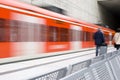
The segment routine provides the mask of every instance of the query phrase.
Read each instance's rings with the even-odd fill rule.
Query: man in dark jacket
[[[101,30],[100,27],[97,31],[97,32],[94,33],[94,37],[93,37],[95,41],[96,49],[96,56],[98,56],[98,50],[103,43],[105,43],[104,35]]]

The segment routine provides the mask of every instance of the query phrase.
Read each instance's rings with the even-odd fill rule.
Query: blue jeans
[[[98,52],[100,48],[100,46],[96,45],[96,56],[98,56]]]

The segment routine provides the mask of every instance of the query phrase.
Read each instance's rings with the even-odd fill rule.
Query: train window
[[[74,30],[70,29],[70,41],[73,41],[72,35],[73,31]]]
[[[37,36],[38,35],[40,34],[40,39],[39,37],[40,41],[44,41],[42,42],[46,41],[47,36],[46,32],[47,34],[47,26],[46,26],[43,24],[37,26],[40,26],[37,28],[39,28]],[[35,30],[35,32],[36,32],[36,31]],[[35,33],[35,35],[36,35],[36,34]]]
[[[19,40],[18,37],[18,21],[14,20],[10,20],[10,41],[14,42]]]
[[[59,29],[58,31],[59,28],[58,27],[50,26],[48,28],[48,41],[51,42],[58,42],[59,40]]]
[[[6,33],[7,33],[7,29],[5,25],[6,25],[6,20],[5,19],[1,19],[0,17],[0,42],[8,41],[5,39],[7,38]]]
[[[81,36],[80,32],[82,31],[77,31],[77,33],[78,37],[77,35],[77,41],[80,41],[80,34]]]
[[[90,32],[86,32],[86,41],[90,41]]]
[[[93,37],[94,33],[92,31],[91,36],[91,41],[95,40],[94,39]]]
[[[39,37],[42,37],[40,33],[41,29],[40,28],[40,24],[33,24],[34,28],[34,41],[38,42],[42,40],[40,40],[41,38]]]
[[[65,28],[60,28],[60,41],[64,42],[65,40],[65,42],[68,41],[69,41],[69,30]]]
[[[73,41],[80,41],[81,39],[81,34],[82,36],[81,31],[75,30],[70,30],[70,40]]]
[[[32,26],[34,25],[31,23],[20,21],[19,21],[18,28],[18,37],[20,42],[23,42],[34,41],[33,34],[33,32],[34,28]]]
[[[82,32],[77,30],[77,37],[76,37],[78,42],[79,40],[80,42],[80,35],[81,37],[80,33]]]
[[[0,28],[4,28],[5,26],[5,19],[0,18]]]
[[[73,34],[73,40],[76,41],[77,41],[77,30],[72,30],[74,31]]]
[[[91,36],[92,36],[90,32],[84,32],[86,31],[82,32],[82,41],[90,41],[91,40]]]
[[[70,37],[71,41],[76,41],[76,30],[70,30],[70,34],[71,36]]]
[[[25,41],[32,42],[37,41],[38,42],[42,41],[46,41],[46,26],[42,24],[30,23],[27,22],[27,24],[24,24],[23,27],[21,27],[20,35],[21,39],[21,41]]]
[[[74,36],[74,41],[80,41],[80,31],[76,30],[74,30],[74,34],[75,38]]]
[[[11,26],[10,31],[10,41],[15,42],[23,42],[30,41],[29,35],[31,38],[30,33],[29,29],[31,29],[31,27],[29,27],[29,23],[27,22],[25,22],[21,21],[11,20],[11,23],[10,28]],[[30,24],[30,25],[31,25],[32,24]]]
[[[84,37],[83,31],[80,31],[80,41],[83,41]]]
[[[86,41],[86,33],[87,32],[83,31],[83,41]]]
[[[35,31],[34,28],[34,24],[33,23],[29,23],[27,24],[28,30],[27,28],[28,32],[27,31],[28,37],[27,35],[28,38],[28,42],[33,42],[34,40],[34,35]],[[24,37],[24,36],[23,35],[23,37]]]
[[[10,22],[10,41],[14,42],[18,41],[19,42],[31,42],[38,41],[36,42],[42,41],[46,41],[46,26],[41,24],[32,23],[20,21],[12,20]]]

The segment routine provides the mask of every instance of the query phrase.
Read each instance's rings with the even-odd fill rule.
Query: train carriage
[[[53,54],[53,52],[58,52],[62,53],[65,51],[76,51],[81,50],[85,48],[94,48],[93,34],[97,29],[97,28],[101,27],[104,33],[105,33],[106,39],[108,44],[111,44],[112,37],[115,32],[112,30],[99,26],[92,24],[84,22],[62,15],[52,12],[46,10],[27,4],[13,0],[1,0],[0,3],[0,58],[10,58],[20,56],[20,57],[24,56],[28,56],[42,54]]]

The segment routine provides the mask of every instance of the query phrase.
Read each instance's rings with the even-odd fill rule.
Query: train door
[[[68,23],[63,21],[51,19],[47,19],[47,28],[48,26],[47,31],[47,39],[46,52],[52,52],[65,51],[70,49],[69,33],[70,28],[69,30],[70,24]]]
[[[81,35],[80,37],[82,28],[80,26],[72,25],[71,26],[71,49],[74,50],[78,50],[82,47],[81,44]]]
[[[10,36],[11,34],[12,48],[12,53],[15,53],[13,54],[14,56],[21,55],[33,55],[39,53],[43,53],[44,51],[45,46],[45,42],[41,41],[41,38],[44,38],[40,36],[42,35],[41,28],[42,30],[41,24],[45,24],[45,20],[42,18],[40,18],[24,14],[16,13],[12,13],[11,19],[12,17],[11,24],[11,31]]]

